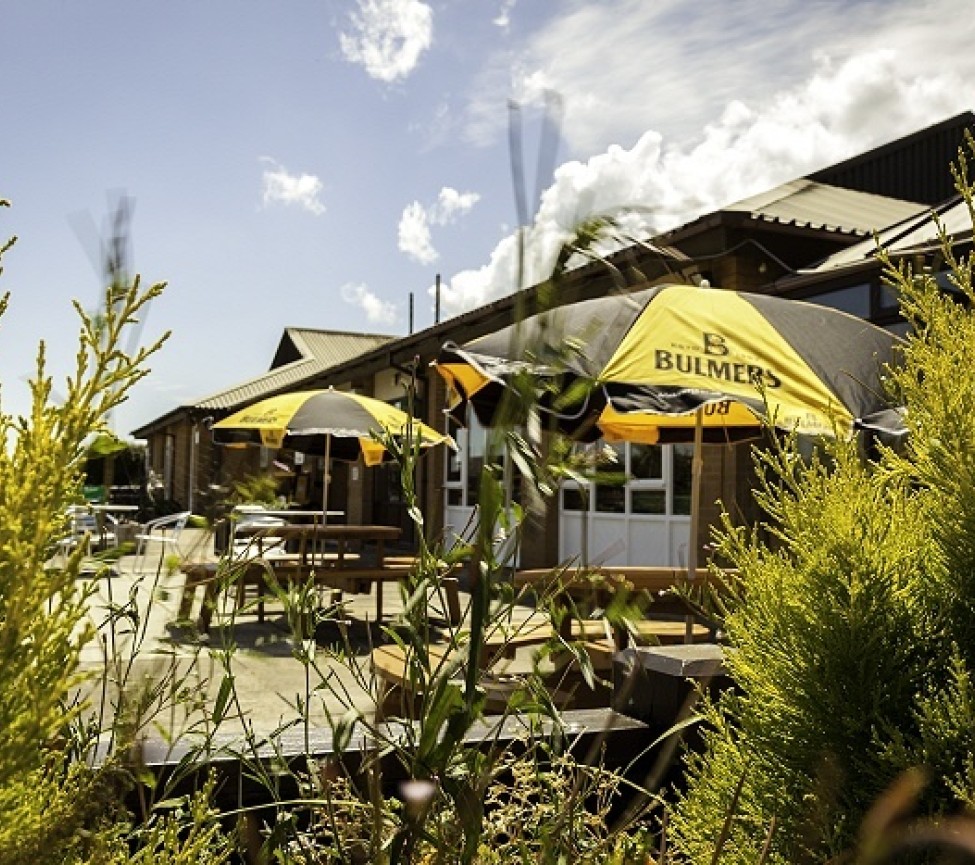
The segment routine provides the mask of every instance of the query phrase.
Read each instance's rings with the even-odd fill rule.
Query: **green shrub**
[[[232,505],[245,504],[256,504],[273,505],[277,503],[280,484],[277,478],[270,472],[250,475],[232,484],[232,490],[228,500]]]
[[[683,861],[711,861],[720,846],[721,862],[824,860],[870,846],[860,834],[873,804],[909,769],[922,766],[928,781],[911,803],[918,816],[937,821],[971,806],[975,792],[975,703],[971,682],[975,651],[975,423],[975,335],[971,258],[956,259],[946,237],[942,248],[957,293],[953,299],[940,291],[933,277],[882,255],[886,280],[896,289],[913,332],[905,347],[905,364],[891,375],[891,392],[906,409],[910,436],[901,451],[882,449],[874,461],[864,461],[853,442],[827,443],[813,459],[802,459],[794,441],[758,462],[768,482],[759,495],[770,516],[772,538],[725,524],[717,539],[720,553],[741,570],[741,587],[725,621],[732,647],[727,660],[738,690],[706,709],[706,751],[689,760],[690,782],[671,823],[671,836]],[[955,178],[971,209],[972,191],[965,158],[975,153],[975,144],[969,136]]]
[[[44,344],[39,348],[29,417],[0,415],[0,525],[0,861],[40,865],[47,863],[200,862],[225,861],[228,850],[207,807],[208,789],[144,827],[135,827],[121,806],[121,796],[131,782],[128,772],[110,762],[98,770],[79,760],[78,749],[91,743],[84,735],[83,705],[70,699],[84,678],[79,672],[80,651],[93,636],[86,618],[90,584],[80,578],[84,550],[80,547],[64,561],[53,555],[68,528],[66,506],[81,501],[86,437],[105,429],[106,416],[147,373],[145,363],[167,337],[128,356],[118,348],[126,331],[164,287],[160,283],[143,290],[137,277],[131,284],[114,284],[106,288],[102,313],[94,317],[75,304],[81,327],[75,371],[66,379],[66,398],[57,405],[50,400],[52,381],[46,370]],[[0,296],[0,316],[9,305],[9,295]],[[0,248],[0,258],[14,246],[11,240]]]

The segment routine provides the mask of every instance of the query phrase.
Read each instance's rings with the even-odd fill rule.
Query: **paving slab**
[[[268,603],[264,622],[259,622],[255,610],[233,611],[230,604],[218,609],[209,632],[201,635],[193,625],[177,621],[185,575],[149,549],[144,572],[133,571],[134,556],[124,556],[110,567],[90,576],[93,589],[88,617],[99,633],[82,651],[81,666],[93,676],[80,691],[93,709],[109,713],[118,700],[119,679],[130,696],[142,688],[181,696],[180,707],[161,709],[144,728],[145,735],[180,735],[201,726],[201,704],[213,709],[225,678],[232,675],[233,695],[224,732],[234,733],[246,724],[259,735],[267,735],[300,717],[305,710],[312,725],[324,725],[354,709],[369,717],[375,710],[375,684],[370,680],[369,659],[370,648],[385,635],[375,621],[374,595],[344,595],[348,622],[324,621],[317,629],[317,641],[304,644],[294,638],[281,605]],[[399,585],[383,585],[384,624],[390,626],[404,610]],[[181,544],[187,559],[203,562],[213,555],[206,534],[190,534],[190,544]],[[516,618],[525,619],[535,614],[531,607],[518,608]],[[203,591],[199,591],[190,621],[198,617]],[[529,655],[522,652],[517,663],[527,669],[530,665]],[[343,653],[331,650],[342,647],[351,650]]]

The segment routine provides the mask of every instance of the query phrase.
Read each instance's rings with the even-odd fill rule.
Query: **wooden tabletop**
[[[236,534],[240,535],[279,538],[291,538],[380,541],[397,540],[402,536],[402,529],[396,526],[349,524],[319,524],[313,523],[305,524],[288,523],[281,525],[246,524],[236,527]]]
[[[561,587],[569,590],[587,587],[599,587],[609,589],[626,588],[632,591],[663,591],[685,584],[702,585],[715,583],[715,577],[707,568],[699,568],[693,581],[689,581],[687,568],[667,566],[613,566],[607,565],[593,568],[547,569],[534,569],[517,571],[514,576],[514,585],[519,588],[532,586],[552,588]],[[730,575],[734,572],[726,571]]]
[[[329,510],[325,513],[321,510],[279,509],[270,509],[261,507],[237,506],[232,510],[236,518],[244,519],[256,516],[270,516],[286,518],[293,517],[310,517],[320,519],[324,517],[345,517],[345,511],[339,510]]]
[[[557,603],[571,597],[586,598],[621,592],[647,592],[653,595],[661,595],[682,586],[721,586],[720,577],[703,568],[697,570],[695,579],[688,579],[687,569],[673,566],[606,566],[601,567],[532,569],[517,571],[513,577],[516,588],[532,588],[553,593]],[[656,643],[695,642],[711,639],[711,628],[695,621],[689,609],[684,621],[661,619],[651,616],[646,619],[634,619],[629,626],[636,633],[630,634],[627,628],[616,628],[616,642],[618,647],[624,647],[631,636],[647,638]],[[565,616],[562,629],[568,634],[572,616]],[[724,571],[730,578],[735,571]]]

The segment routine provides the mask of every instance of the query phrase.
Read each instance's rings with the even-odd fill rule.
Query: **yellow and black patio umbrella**
[[[897,336],[856,317],[822,305],[714,288],[674,285],[658,286],[631,294],[616,294],[560,307],[461,346],[446,344],[436,367],[458,395],[470,401],[483,422],[491,423],[502,395],[520,372],[546,382],[552,396],[540,407],[567,434],[651,443],[687,440],[686,431],[701,422],[708,440],[725,441],[753,435],[762,422],[808,435],[850,435],[856,421],[887,407],[882,379],[884,366],[896,362]],[[578,399],[565,400],[575,389]]]
[[[530,406],[517,403],[518,377],[527,376],[546,393],[540,404],[530,407],[562,432],[582,440],[599,438],[646,443],[696,442],[691,537],[696,537],[701,454],[700,443],[738,440],[757,435],[763,423],[807,435],[847,436],[868,417],[898,418],[887,410],[883,380],[885,366],[897,363],[899,338],[861,319],[828,307],[770,296],[683,285],[665,285],[626,294],[614,294],[553,309],[461,346],[445,344],[436,367],[459,397],[470,402],[482,423],[495,424],[502,401],[511,411],[507,421],[524,422]]]
[[[456,447],[450,436],[440,433],[389,403],[359,394],[330,388],[281,394],[257,402],[213,424],[212,430],[215,443],[226,445],[256,444],[274,448],[288,448],[324,456],[326,465],[325,503],[327,499],[328,464],[332,458],[353,462],[361,456],[367,466],[378,465],[389,455],[377,436],[390,435],[403,440],[408,436],[422,448],[440,444]]]

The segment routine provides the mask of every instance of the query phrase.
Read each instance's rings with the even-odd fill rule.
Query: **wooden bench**
[[[394,644],[375,647],[370,657],[372,671],[377,681],[376,721],[380,721],[390,717],[404,716],[411,717],[415,714],[413,701],[423,693],[431,677],[450,670],[450,666],[455,660],[460,665],[464,651],[452,649],[449,645],[429,645],[426,649],[429,669],[420,681],[411,672],[411,663],[417,656],[408,648]],[[499,658],[501,654],[486,652],[482,658],[480,683],[486,694],[486,710],[490,713],[502,712],[511,697],[520,686],[520,682],[515,678],[489,672],[489,667]],[[458,667],[451,676],[459,682],[462,676],[462,668]]]
[[[356,723],[340,746],[332,729],[320,726],[288,728],[272,736],[249,740],[238,734],[215,733],[205,753],[198,753],[187,739],[172,741],[155,738],[140,741],[127,755],[136,783],[128,790],[125,802],[133,814],[141,814],[146,802],[163,790],[173,798],[201,789],[208,779],[215,779],[213,805],[241,835],[243,861],[248,865],[267,862],[260,850],[266,830],[274,826],[279,802],[300,800],[307,792],[302,785],[310,760],[323,769],[344,773],[364,789],[378,779],[383,796],[396,796],[403,781],[409,780],[409,763],[389,742],[410,750],[419,739],[419,724],[398,719],[383,724]],[[535,741],[558,741],[580,762],[595,761],[609,770],[625,771],[651,741],[647,724],[608,708],[567,710],[556,720],[514,714],[480,718],[464,734],[461,747],[520,754]],[[104,749],[96,747],[91,759],[94,766],[102,766],[108,757]],[[273,790],[262,778],[274,776]]]
[[[220,586],[224,579],[233,573],[238,590],[238,601],[245,586],[259,583],[263,585],[265,570],[264,564],[256,560],[225,566],[222,570],[219,561],[183,562],[179,568],[185,576],[177,617],[178,622],[190,621],[197,588],[202,586],[204,590],[197,626],[201,633],[208,633],[211,624],[213,612],[217,602]],[[258,613],[263,621],[263,604]]]
[[[487,696],[487,708],[491,711],[501,711],[519,683],[495,669],[503,659],[512,659],[520,648],[544,645],[560,635],[551,623],[527,621],[496,625],[488,629],[483,638],[480,665],[483,672],[482,680]],[[417,686],[422,684],[411,675],[410,666],[415,656],[411,649],[397,644],[376,647],[371,654],[371,667],[378,684],[377,719],[398,713],[397,709],[411,710],[413,699],[418,695]],[[595,669],[604,672],[611,669],[616,644],[606,622],[601,620],[572,620],[570,639],[576,648],[586,653]],[[463,643],[457,647],[447,644],[432,644],[425,646],[430,671],[444,670],[455,659],[461,660],[464,650]],[[562,670],[575,659],[569,652],[556,652],[557,668]],[[459,636],[462,642],[467,635],[461,632]]]
[[[295,581],[304,582],[313,578],[317,586],[331,589],[338,593],[369,594],[375,585],[376,593],[376,621],[380,623],[383,619],[383,587],[390,582],[401,583],[406,581],[413,571],[410,565],[384,563],[380,566],[364,567],[357,564],[346,564],[331,566],[301,564],[297,561],[269,559],[267,563],[275,577],[283,584]],[[458,580],[454,577],[446,576],[439,581],[447,603],[445,613],[449,624],[457,624],[461,617]]]
[[[537,615],[521,621],[496,622],[489,625],[484,636],[484,645],[490,648],[509,646],[519,647],[545,643],[559,634],[548,620]],[[600,639],[610,636],[611,632],[604,620],[588,620],[572,619],[569,639]]]
[[[204,597],[198,622],[199,631],[206,633],[209,629],[221,582],[225,575],[233,574],[238,608],[243,606],[250,591],[255,591],[258,621],[263,622],[265,613],[264,600],[269,592],[268,578],[270,574],[284,588],[295,582],[304,582],[314,577],[316,587],[333,589],[337,593],[347,592],[366,594],[376,585],[377,622],[383,619],[383,586],[388,582],[405,581],[411,570],[406,567],[362,567],[358,566],[326,567],[304,565],[291,556],[224,561],[222,571],[220,561],[185,562],[180,566],[185,578],[177,617],[179,621],[189,621],[197,587],[204,586]],[[456,577],[444,577],[441,581],[446,607],[445,614],[449,624],[458,625],[462,614]]]
[[[603,588],[613,591],[624,589],[635,592],[645,591],[651,594],[668,593],[681,586],[707,587],[719,589],[737,573],[733,570],[723,571],[724,577],[717,577],[708,569],[697,569],[695,578],[689,579],[686,568],[655,566],[606,566],[590,567],[527,569],[516,571],[514,580],[516,587],[540,590],[554,590],[559,589],[574,593]]]

